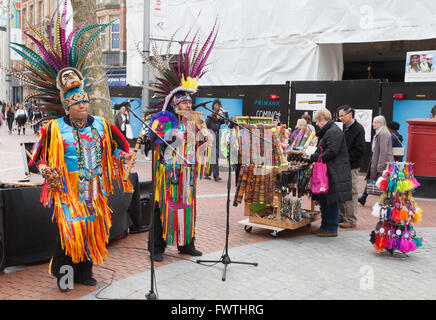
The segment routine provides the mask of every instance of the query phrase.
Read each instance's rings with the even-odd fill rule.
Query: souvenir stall
[[[418,223],[422,218],[422,211],[413,198],[412,193],[420,185],[414,176],[412,163],[402,162],[390,162],[380,178],[376,181],[376,186],[383,192],[379,200],[373,207],[372,214],[380,219],[375,228],[371,233],[370,241],[378,254],[385,253],[392,256],[396,250],[404,254],[413,251],[422,246],[422,238],[418,237],[412,223]]]
[[[309,225],[320,218],[319,212],[314,210],[314,202],[310,201],[310,209],[304,209],[302,197],[310,195],[310,183],[313,166],[301,157],[301,151],[310,137],[309,133],[302,144],[302,136],[298,143],[299,149],[291,153],[292,146],[297,144],[296,140],[300,133],[304,136],[305,130],[297,129],[293,132],[285,126],[277,126],[267,123],[260,123],[244,125],[248,130],[239,131],[239,141],[241,157],[243,162],[236,189],[233,205],[237,206],[244,201],[244,214],[249,218],[239,222],[245,226],[245,231],[251,232],[253,226],[272,230],[271,235],[275,236],[284,229],[297,229]],[[261,137],[256,137],[255,132]]]

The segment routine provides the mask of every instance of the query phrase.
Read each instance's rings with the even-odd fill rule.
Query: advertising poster
[[[195,97],[195,104],[197,104],[209,101],[219,100],[225,112],[228,112],[229,118],[231,119],[235,116],[241,116],[242,114],[243,99],[223,98],[198,97]],[[200,107],[194,111],[199,111],[203,113],[204,119],[206,121],[208,115],[211,115],[212,113],[204,108]],[[213,110],[213,103],[209,103],[205,106],[209,109]],[[223,129],[226,126],[222,126]]]
[[[436,58],[436,50],[432,51],[416,51],[407,53],[405,71],[405,82],[415,82],[436,81],[436,74],[433,59]]]
[[[315,111],[321,108],[325,108],[326,106],[326,94],[317,94],[309,93],[311,94],[301,93],[297,93],[296,95],[296,99],[295,110],[311,110]]]
[[[355,118],[363,127],[365,131],[365,141],[367,142],[371,142],[372,122],[372,110],[370,109],[356,109]]]
[[[16,0],[11,0],[10,5],[11,14],[10,27],[11,27],[10,32],[10,41],[13,42],[22,44],[22,19],[21,14],[22,12],[21,7],[22,1]],[[20,60],[22,59],[20,55],[15,52],[14,50],[10,50],[10,56],[11,60]]]

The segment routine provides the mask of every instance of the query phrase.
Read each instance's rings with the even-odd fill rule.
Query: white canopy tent
[[[433,15],[436,11],[436,2],[432,0],[415,0],[412,5],[409,0],[393,0],[389,1],[369,0],[240,0],[150,0],[150,38],[159,40],[157,45],[165,50],[166,42],[177,29],[176,40],[181,42],[189,29],[199,30],[203,41],[210,31],[217,16],[220,29],[214,50],[209,60],[212,64],[211,71],[202,78],[201,85],[237,85],[279,84],[289,80],[338,80],[342,78],[343,66],[342,43],[430,39],[436,37],[435,21]],[[128,0],[127,5],[127,82],[131,85],[138,85],[142,80],[142,63],[133,43],[139,43],[142,49],[143,27],[143,8],[144,0]]]

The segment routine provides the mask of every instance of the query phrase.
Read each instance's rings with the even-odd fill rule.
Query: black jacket
[[[344,133],[348,151],[351,170],[352,169],[360,168],[365,150],[365,132],[363,127],[356,119],[350,127],[346,128],[344,124]]]
[[[218,120],[216,119],[214,115],[208,115],[206,120],[206,124],[207,128],[212,130],[216,134],[218,134],[220,129],[221,125],[225,123],[225,121],[222,117]],[[226,113],[222,116],[228,117],[227,113]]]
[[[316,152],[312,155],[311,160],[313,161],[317,161],[320,154],[323,161],[327,166],[329,185],[329,190],[327,196],[327,203],[330,204],[347,201],[352,199],[352,182],[350,165],[346,143],[344,135],[340,128],[332,121],[328,121],[324,126],[317,134],[318,138],[318,143]],[[313,195],[313,199],[317,201],[317,195]],[[321,146],[323,150],[321,154]]]

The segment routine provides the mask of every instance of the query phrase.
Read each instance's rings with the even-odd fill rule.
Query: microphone
[[[204,102],[194,105],[191,107],[193,111],[194,110],[195,110],[200,107],[204,106],[209,103],[211,103],[214,101],[208,101]]]
[[[114,103],[113,109],[118,110],[122,107],[125,106],[126,106],[131,102],[135,101],[135,99],[130,99],[128,100],[127,100],[121,103],[115,104]]]

